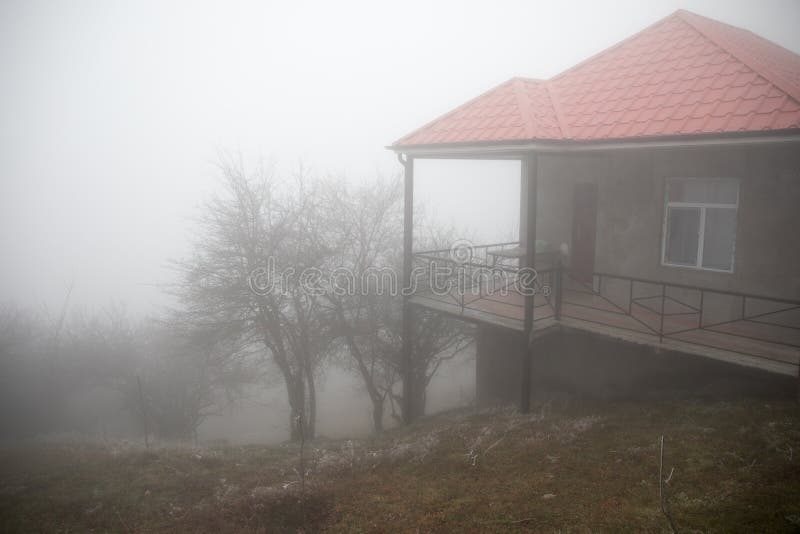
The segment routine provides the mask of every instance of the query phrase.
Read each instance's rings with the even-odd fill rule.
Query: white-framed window
[[[739,183],[736,179],[713,178],[671,178],[667,179],[662,249],[662,264],[727,272],[733,272],[739,190]]]

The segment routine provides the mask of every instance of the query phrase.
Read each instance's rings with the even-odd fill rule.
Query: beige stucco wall
[[[600,272],[779,297],[800,299],[800,143],[730,149],[671,149],[649,150],[639,149],[596,154],[540,154],[537,159],[538,192],[537,238],[547,240],[555,246],[564,243],[570,244],[572,227],[572,191],[575,183],[586,181],[598,184],[598,204],[595,269]],[[665,180],[670,177],[724,177],[740,179],[740,191],[734,273],[724,273],[661,265]]]

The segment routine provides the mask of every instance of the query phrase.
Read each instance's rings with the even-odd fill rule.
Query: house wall
[[[576,182],[595,182],[598,187],[598,206],[595,263],[595,271],[768,296],[800,299],[800,238],[795,235],[800,228],[800,142],[780,145],[730,149],[710,148],[617,151],[599,154],[541,154],[538,158],[537,238],[547,240],[557,248],[562,242],[571,245],[572,215],[572,193]],[[726,177],[740,180],[734,273],[726,273],[662,265],[661,257],[666,179],[671,177]]]

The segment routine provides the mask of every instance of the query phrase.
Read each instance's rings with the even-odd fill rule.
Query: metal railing
[[[426,298],[447,302],[458,306],[462,311],[476,301],[497,295],[504,298],[515,292],[515,286],[518,282],[519,266],[505,261],[500,261],[491,253],[510,249],[519,246],[519,242],[505,242],[486,245],[470,246],[468,256],[458,257],[458,249],[452,248],[425,251],[414,254],[413,274],[418,288],[423,290],[416,295]]]
[[[552,267],[536,269],[536,278],[521,280],[519,276],[522,258],[505,256],[501,253],[519,248],[519,242],[505,242],[469,247],[468,257],[459,257],[459,253],[454,247],[414,253],[413,275],[418,289],[414,294],[419,298],[456,306],[461,313],[468,310],[505,319],[522,319],[525,305],[524,296],[519,292],[523,283],[531,284],[536,297],[534,304],[535,313],[552,316],[552,310],[555,305],[551,291],[556,270]],[[541,253],[536,255],[540,262],[550,262],[550,254]],[[551,309],[550,314],[541,312],[546,308]]]
[[[538,270],[534,282],[534,324],[571,319],[649,336],[661,343],[668,339],[772,360],[797,366],[800,355],[800,301],[600,272],[578,274],[556,262],[552,265]],[[421,283],[418,296],[457,306],[462,313],[467,310],[511,320],[522,320],[525,300],[519,291],[519,265],[505,258],[501,260],[492,253],[519,246],[516,241],[471,247],[469,257],[453,258],[452,248],[421,252],[413,255],[418,278],[433,280],[429,274],[435,269],[439,272],[438,286]]]
[[[657,337],[660,344],[667,339],[798,365],[797,358],[800,354],[800,301],[726,290],[599,272],[590,273],[591,281],[579,279],[567,269],[561,267],[560,276],[564,281],[555,291],[559,309],[557,318],[570,318]]]

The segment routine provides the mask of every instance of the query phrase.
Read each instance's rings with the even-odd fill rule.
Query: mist
[[[512,76],[550,77],[681,7],[747,28],[792,50],[800,49],[798,4],[790,0],[755,4],[746,2],[551,3],[510,2],[501,9],[486,4],[461,2],[391,6],[368,2],[320,3],[202,2],[165,4],[153,2],[4,2],[0,8],[0,63],[4,79],[0,91],[0,242],[5,260],[0,267],[0,293],[8,300],[57,308],[70,281],[75,280],[74,305],[98,308],[112,300],[123,301],[132,313],[144,315],[167,303],[159,285],[171,281],[167,260],[184,256],[193,218],[215,184],[217,152],[239,150],[252,161],[262,156],[290,169],[299,161],[317,172],[359,181],[401,172],[393,154],[383,148],[402,135]],[[432,162],[418,172],[417,200],[444,221],[474,232],[511,232],[518,214],[480,208],[485,187],[491,187],[499,206],[513,201],[518,191],[514,169]]]
[[[549,77],[682,6],[745,27],[793,50],[800,50],[800,7],[793,1],[758,3],[715,1],[606,4],[593,2],[553,3],[509,2],[501,10],[487,4],[455,2],[394,7],[368,2],[323,3],[195,2],[188,4],[101,2],[10,2],[0,5],[0,65],[4,80],[0,90],[0,246],[5,260],[0,266],[0,293],[4,302],[55,314],[71,285],[70,309],[92,314],[110,305],[122,305],[135,319],[158,314],[174,303],[164,288],[175,281],[170,261],[184,257],[204,201],[219,187],[217,163],[221,152],[235,151],[251,165],[264,158],[286,173],[300,163],[319,176],[337,176],[357,184],[402,172],[393,154],[384,147],[408,131],[512,76]],[[509,241],[518,234],[519,214],[503,207],[519,205],[519,165],[515,162],[426,160],[418,163],[415,202],[431,225],[453,228],[457,234],[481,242]]]
[[[209,481],[199,505],[177,491],[138,523],[123,511],[151,506],[97,504],[100,481],[80,490],[83,527],[104,531],[205,530],[234,509],[224,495],[240,495],[252,515],[217,524],[220,531],[313,531],[333,516],[333,495],[356,495],[359,486],[315,486],[329,464],[354,473],[439,462],[407,479],[409,489],[442,466],[457,465],[456,486],[469,486],[496,469],[538,481],[528,495],[461,502],[491,519],[434,521],[407,510],[398,515],[431,531],[504,529],[510,525],[561,528],[560,517],[514,516],[517,503],[555,503],[572,490],[557,486],[566,471],[588,473],[599,465],[651,467],[655,431],[637,409],[659,414],[661,462],[666,434],[685,486],[725,486],[689,469],[697,434],[711,451],[727,446],[741,476],[764,476],[741,486],[767,487],[770,475],[796,466],[792,446],[799,435],[785,399],[796,394],[800,324],[796,245],[763,241],[793,225],[788,206],[796,202],[796,124],[754,131],[762,139],[742,141],[663,134],[663,146],[587,148],[579,138],[474,139],[451,151],[435,144],[391,145],[514,77],[536,87],[681,9],[749,31],[800,54],[800,1],[683,0],[439,2],[162,2],[5,0],[0,15],[0,452],[74,445],[69,453],[132,461],[115,484],[158,463],[188,481],[196,461]],[[531,290],[481,302],[487,289],[512,285],[479,279],[474,300],[449,289],[433,298],[434,281],[421,292],[384,291],[385,273],[396,285],[413,280],[412,262],[426,263],[428,276],[441,261],[470,269],[498,268],[518,285],[536,260]],[[631,507],[637,517],[671,516],[661,463],[654,487],[648,471],[620,474],[620,486],[659,490],[656,512]],[[34,472],[57,473],[44,459],[30,457],[17,474],[0,473],[0,495],[24,499]],[[226,478],[249,461],[234,454],[286,454],[264,483]],[[21,500],[0,508],[0,529],[23,531],[37,527],[18,513]],[[703,192],[736,183],[723,201],[680,189],[689,179],[710,180]],[[776,117],[796,97],[798,72],[778,73],[788,96],[763,116]],[[269,514],[300,486],[285,526],[251,520]],[[575,454],[587,435],[620,457]],[[754,440],[735,450],[733,431],[714,419],[735,421]],[[620,510],[621,521],[574,524],[614,531],[635,524]],[[800,526],[796,504],[786,503],[774,516]],[[713,506],[684,488],[677,506]],[[444,511],[458,488],[445,488],[431,498]],[[338,292],[341,271],[353,277],[358,290]],[[538,461],[538,466],[501,464],[499,451],[515,461]],[[580,256],[582,222],[593,236]],[[744,493],[732,508],[760,500]],[[413,175],[413,205],[405,206],[406,192]],[[543,346],[540,359],[529,357],[534,342]],[[697,327],[672,322],[697,315]],[[696,337],[710,323],[712,342]],[[637,523],[633,530],[654,530],[656,523]],[[309,290],[308,272],[324,281]],[[627,320],[628,332],[607,333]],[[549,336],[534,336],[535,320]],[[58,518],[49,529],[69,529]]]

